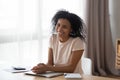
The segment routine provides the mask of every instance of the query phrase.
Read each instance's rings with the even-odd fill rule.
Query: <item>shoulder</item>
[[[76,43],[78,42],[79,43],[83,43],[83,41],[78,37],[74,38],[72,38],[72,41]]]
[[[49,38],[49,47],[52,48],[53,48],[53,46],[57,40],[57,35],[55,34],[51,34]]]
[[[73,39],[72,42],[73,47],[73,51],[77,50],[81,50],[84,49],[84,42],[78,37],[74,38],[71,39]]]
[[[50,40],[53,41],[55,41],[57,38],[57,34],[51,34],[50,36]]]
[[[50,38],[57,38],[57,34],[52,34],[51,33]]]

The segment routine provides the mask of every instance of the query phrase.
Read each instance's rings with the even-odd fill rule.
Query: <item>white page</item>
[[[37,74],[31,71],[25,72],[26,75],[32,75],[37,76],[46,77],[51,78],[49,77],[54,77],[58,76],[63,75],[63,73],[55,72],[48,71],[48,72],[40,74]]]
[[[31,70],[23,67],[12,67],[14,66],[3,69],[5,71],[14,73],[18,73],[30,71]],[[23,69],[18,69],[18,70],[14,68],[25,68]]]

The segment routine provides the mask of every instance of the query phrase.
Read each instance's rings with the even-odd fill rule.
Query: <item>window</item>
[[[83,0],[0,0],[0,61],[8,61],[15,64],[19,62],[22,64],[28,64],[30,65],[35,64],[41,61],[42,62],[47,62],[48,42],[50,32],[51,20],[54,14],[60,9],[65,9],[69,11],[77,14],[81,17],[83,18]]]

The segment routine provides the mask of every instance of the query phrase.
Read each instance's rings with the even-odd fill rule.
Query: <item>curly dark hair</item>
[[[74,37],[79,37],[84,40],[85,40],[85,36],[83,28],[83,21],[80,17],[73,13],[71,13],[65,10],[59,10],[53,17],[51,23],[52,21],[52,27],[53,27],[52,31],[55,32],[55,28],[58,20],[62,18],[65,19],[66,19],[70,22],[72,30],[71,34],[70,32],[70,37],[76,38]]]

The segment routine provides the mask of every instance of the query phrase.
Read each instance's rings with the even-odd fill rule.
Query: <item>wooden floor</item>
[[[120,76],[117,76],[112,75],[108,76],[103,76],[106,77],[118,79],[120,79]]]

